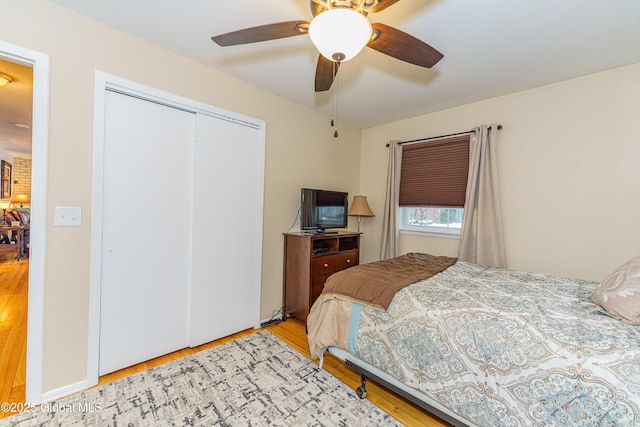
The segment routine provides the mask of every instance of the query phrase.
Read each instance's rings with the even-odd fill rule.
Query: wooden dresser
[[[332,274],[358,264],[359,260],[360,233],[341,232],[337,234],[326,233],[322,234],[288,233],[284,235],[285,240],[284,249],[284,274],[283,321],[289,315],[305,322],[311,307],[322,291],[327,278]]]

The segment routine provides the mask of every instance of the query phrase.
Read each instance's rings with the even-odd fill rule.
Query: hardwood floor
[[[27,308],[28,282],[28,272],[29,260],[25,259],[18,261],[1,257],[0,262],[0,402],[24,402],[25,396],[26,362]],[[0,411],[0,418],[9,415]]]
[[[12,261],[0,261],[0,402],[24,402],[25,394],[25,364],[27,309],[28,260]],[[369,381],[367,385],[367,399],[407,426],[448,426],[450,425],[427,413],[416,406]],[[107,383],[147,369],[232,340],[256,332],[258,329],[251,329],[193,348],[188,348],[141,363],[101,377],[98,385]],[[301,353],[310,358],[306,336],[305,324],[295,319],[290,319],[285,322],[269,326],[266,328]],[[355,388],[360,385],[360,375],[346,366],[338,359],[327,353],[323,367],[350,387]],[[0,419],[13,414],[0,412]]]
[[[367,381],[367,399],[380,408],[391,415],[404,425],[409,426],[439,427],[444,426],[450,426],[450,424],[426,412],[417,406],[370,381]],[[310,355],[307,341],[305,324],[295,319],[290,319],[285,322],[267,327],[267,329],[310,359]],[[350,387],[354,389],[362,383],[360,375],[331,354],[326,353],[324,361],[323,368],[332,374]]]

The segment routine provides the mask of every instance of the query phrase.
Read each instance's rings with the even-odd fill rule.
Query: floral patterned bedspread
[[[625,324],[604,314],[590,299],[597,284],[593,282],[491,268],[463,262],[458,262],[444,272],[405,288],[397,294],[386,312],[353,304],[348,351],[409,386],[421,391],[462,417],[480,426],[640,426],[640,327]]]

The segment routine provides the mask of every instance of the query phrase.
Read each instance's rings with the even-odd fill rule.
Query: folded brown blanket
[[[419,253],[410,253],[388,260],[384,260],[355,266],[333,274],[327,280],[322,295],[324,300],[335,298],[356,302],[385,312],[396,292],[409,285],[428,278],[446,269],[457,261],[457,258]]]

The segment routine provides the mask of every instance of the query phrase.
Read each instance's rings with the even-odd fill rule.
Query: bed
[[[366,378],[373,378],[454,425],[483,426],[640,426],[640,326],[612,316],[611,312],[591,300],[600,284],[595,282],[493,268],[425,254],[407,254],[395,260],[366,264],[331,275],[322,294],[313,306],[307,320],[308,339],[312,357],[322,359],[324,352],[329,350],[363,375],[363,383],[358,389],[359,395],[366,396]],[[381,299],[384,278],[380,268],[397,272],[425,259],[430,264],[442,264],[441,271],[429,271],[423,279],[399,286],[388,303]],[[640,310],[639,300],[635,297],[631,309]],[[374,266],[368,279],[366,270]],[[618,294],[630,295],[628,288],[623,292]],[[366,290],[372,282],[374,289]]]

